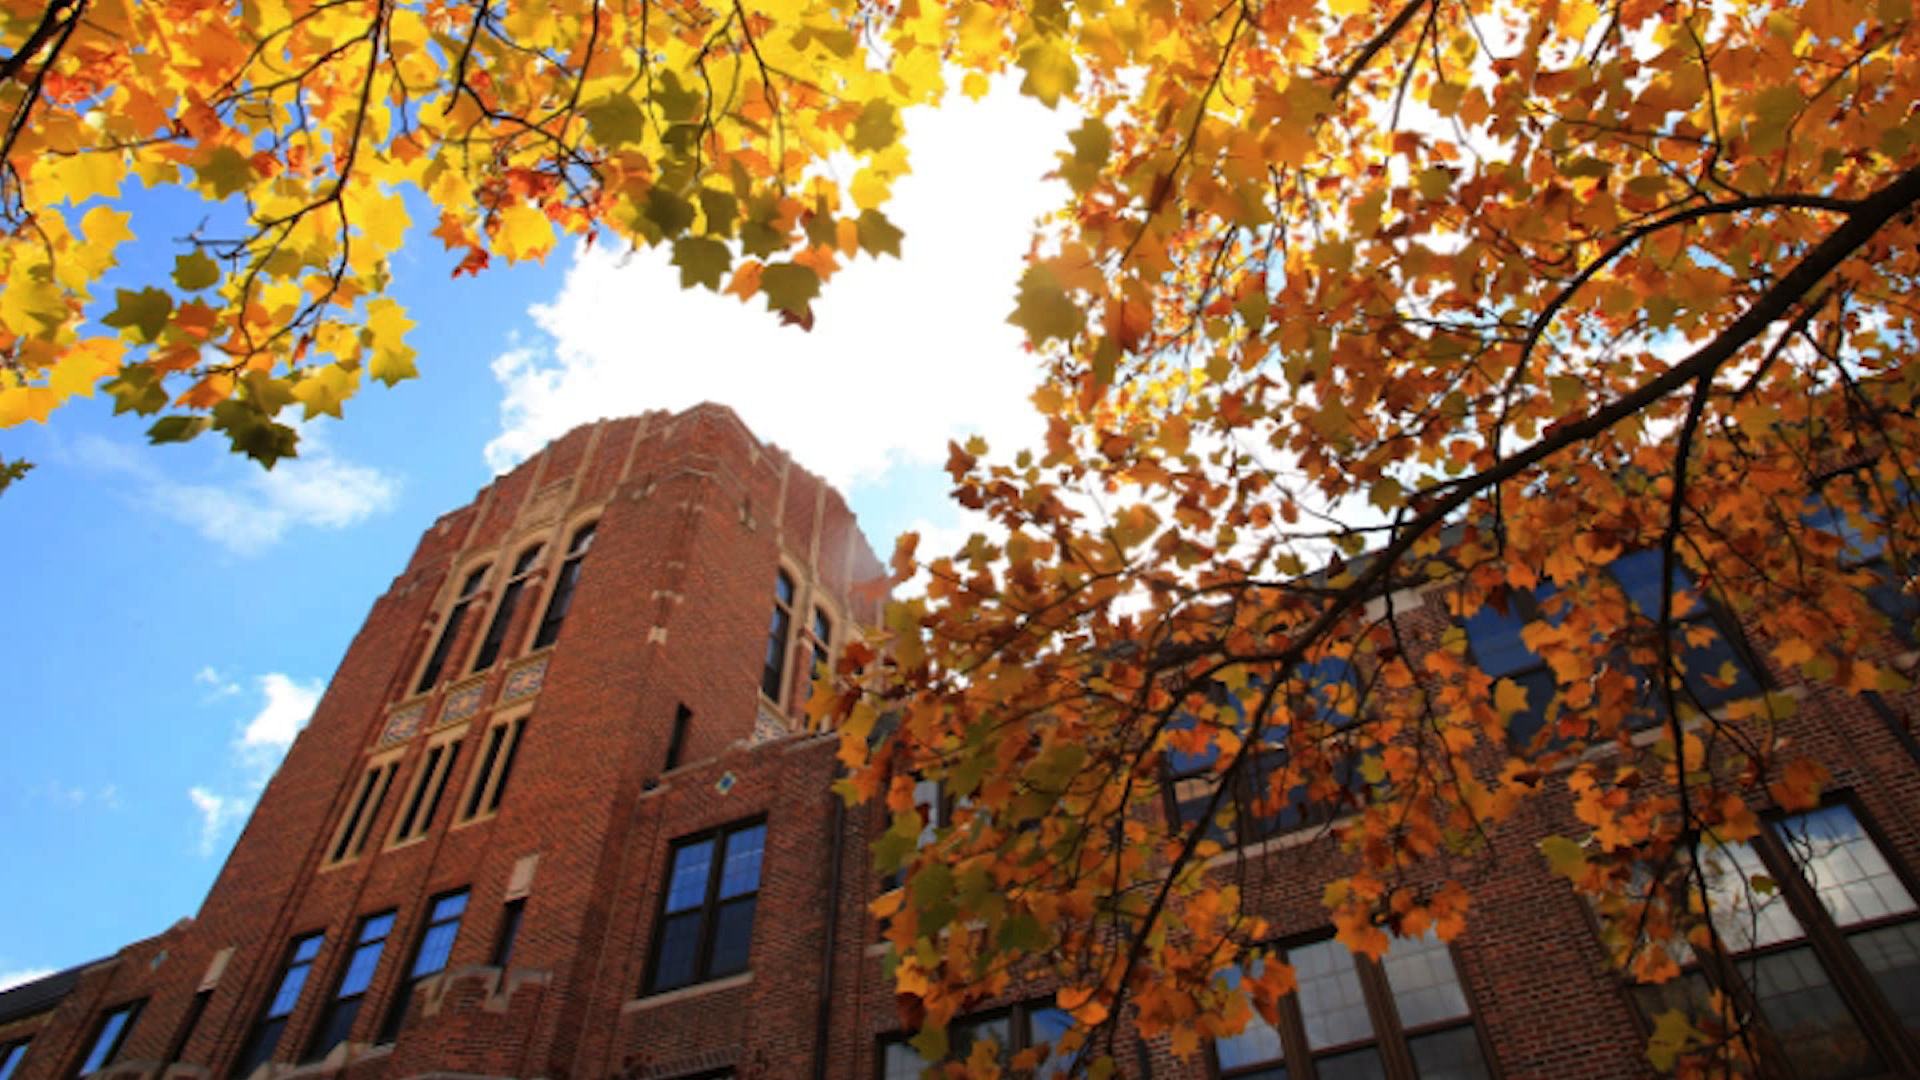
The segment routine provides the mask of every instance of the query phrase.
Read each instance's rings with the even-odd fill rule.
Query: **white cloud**
[[[280,462],[269,472],[247,463],[223,463],[246,472],[236,483],[188,483],[173,479],[134,449],[93,435],[82,436],[73,446],[78,461],[95,469],[125,474],[142,484],[141,500],[159,512],[191,527],[209,539],[241,555],[256,554],[278,542],[289,529],[302,526],[332,529],[345,528],[394,505],[398,482],[378,469],[341,460],[330,451],[318,425],[299,425],[302,434],[301,457]]]
[[[55,969],[49,968],[30,968],[5,971],[0,971],[0,991],[4,991],[39,979],[55,973]]]
[[[282,673],[270,673],[256,679],[263,703],[260,709],[240,727],[231,747],[241,775],[235,784],[221,784],[222,791],[210,785],[195,785],[186,792],[201,820],[196,850],[202,857],[214,854],[232,827],[244,819],[300,729],[308,722],[324,688],[320,680],[298,680]],[[216,684],[224,680],[209,667],[196,674],[196,681],[210,681],[201,677],[212,673]]]
[[[1006,323],[1035,217],[1063,202],[1063,186],[1038,182],[1065,144],[1066,117],[1004,93],[907,114],[915,172],[898,183],[889,215],[905,233],[901,259],[854,259],[824,286],[812,332],[780,326],[759,301],[745,308],[735,298],[682,289],[664,250],[621,255],[600,249],[578,250],[558,297],[531,310],[542,339],[518,342],[492,364],[504,392],[501,433],[486,447],[489,464],[504,470],[579,423],[651,409],[681,409],[708,399],[732,406],[754,432],[844,489],[899,462],[941,462],[948,438],[979,431],[999,450],[1036,443],[1043,429],[1027,401],[1039,373],[1017,330]]]
[[[269,673],[258,680],[266,703],[243,729],[238,745],[242,751],[250,753],[267,752],[272,754],[276,763],[311,716],[324,688],[319,680],[299,681],[280,673]]]
[[[229,697],[241,693],[241,686],[221,673],[213,667],[209,665],[201,668],[193,677],[196,683],[209,688],[209,701],[220,698]]]

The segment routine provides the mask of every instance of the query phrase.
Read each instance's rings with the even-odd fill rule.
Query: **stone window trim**
[[[356,861],[364,852],[380,812],[383,808],[405,748],[401,747],[371,756],[349,789],[334,830],[330,835],[322,859],[322,869],[346,865]]]
[[[1357,988],[1361,1000],[1345,1003],[1350,1019],[1364,1022],[1367,1030],[1336,1042],[1337,1024],[1321,1022],[1322,1010],[1310,1015],[1302,1003],[1304,987],[1279,1000],[1279,1027],[1269,1027],[1256,1013],[1239,1037],[1210,1041],[1205,1052],[1208,1075],[1219,1080],[1266,1077],[1279,1066],[1291,1080],[1315,1080],[1322,1070],[1318,1062],[1372,1052],[1384,1080],[1416,1080],[1421,1073],[1413,1045],[1452,1036],[1478,1057],[1465,1071],[1447,1075],[1470,1075],[1474,1064],[1482,1075],[1497,1080],[1503,1075],[1482,1021],[1484,1014],[1470,981],[1462,977],[1457,946],[1440,942],[1430,932],[1422,938],[1394,939],[1387,954],[1377,961],[1349,950],[1335,939],[1330,927],[1270,942],[1279,960],[1315,948],[1331,956],[1335,978],[1350,975],[1349,989]],[[1457,1011],[1426,1017],[1412,1016],[1400,999],[1411,997],[1406,986],[1397,989],[1388,969],[1416,958],[1422,953],[1443,955],[1452,971],[1450,986],[1436,983],[1414,989],[1450,991],[1460,999]],[[1279,1056],[1225,1062],[1221,1046],[1255,1036],[1256,1028],[1264,1029],[1282,1052]],[[1296,976],[1306,983],[1307,975],[1296,966]],[[1409,957],[1408,945],[1418,950]]]
[[[1879,1069],[1868,1066],[1847,1075],[1886,1077],[1920,1075],[1920,998],[1907,1005],[1879,979],[1920,980],[1915,968],[1889,973],[1875,970],[1874,961],[1851,943],[1892,933],[1906,936],[1910,950],[1920,937],[1920,879],[1852,790],[1829,791],[1816,809],[1798,812],[1770,810],[1763,815],[1760,836],[1739,846],[1743,855],[1725,861],[1736,869],[1760,871],[1773,882],[1773,893],[1758,896],[1749,889],[1738,903],[1752,912],[1733,924],[1750,942],[1732,941],[1724,929],[1715,937],[1721,948],[1705,955],[1684,944],[1680,976],[1664,984],[1644,984],[1621,972],[1617,980],[1626,1007],[1643,1036],[1652,1036],[1654,1016],[1671,1008],[1699,1004],[1698,995],[1717,988],[1746,1016],[1741,1032],[1758,1051],[1777,1061],[1789,1061],[1793,1052],[1773,1029],[1779,1021],[1766,1015],[1762,989],[1767,960],[1785,963],[1796,953],[1810,959],[1864,1051],[1879,1058]],[[1904,890],[1905,906],[1862,917],[1842,917],[1828,904],[1816,864],[1802,858],[1801,839],[1790,835],[1797,825],[1805,834],[1835,814],[1854,826],[1869,852],[1883,864],[1893,893]]]
[[[451,726],[429,736],[425,743],[395,818],[387,846],[391,848],[403,846],[424,838],[429,832],[456,774],[467,733],[462,726]]]
[[[538,540],[523,548],[513,561],[506,580],[493,603],[470,673],[475,674],[491,670],[503,656],[518,656],[518,651],[509,648],[507,639],[518,609],[536,573],[543,568],[546,545]]]
[[[527,651],[536,651],[555,644],[576,598],[580,578],[598,533],[599,517],[589,515],[567,526],[565,547],[561,550],[558,544],[553,545],[558,551],[558,561],[553,572],[551,584],[541,616],[535,624]]]
[[[469,570],[447,575],[447,583],[460,582],[459,591],[451,596],[432,646],[421,659],[419,675],[412,685],[414,695],[427,693],[440,683],[449,671],[459,671],[461,665],[453,661],[452,652],[472,606],[483,597],[486,581],[491,571],[491,555],[471,561]]]
[[[114,1064],[136,1024],[146,1001],[145,997],[119,1004],[102,1012],[91,1028],[87,1053],[76,1066],[73,1075],[77,1077],[90,1075]]]
[[[492,717],[480,734],[466,783],[459,790],[455,827],[491,819],[501,807],[517,758],[523,751],[531,706],[501,713]]]

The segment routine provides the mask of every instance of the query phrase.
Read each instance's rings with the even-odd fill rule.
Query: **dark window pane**
[[[1505,611],[1498,610],[1492,603],[1485,604],[1465,620],[1465,628],[1476,663],[1488,675],[1496,678],[1540,664],[1540,659],[1521,641],[1521,632],[1527,620],[1516,600],[1510,597]]]
[[[883,1080],[919,1080],[928,1064],[911,1045],[904,1042],[890,1042],[884,1047],[882,1060]]]
[[[1511,746],[1521,748],[1528,746],[1547,725],[1550,716],[1554,715],[1551,707],[1558,690],[1550,669],[1537,668],[1531,671],[1509,677],[1525,694],[1525,706],[1508,719],[1508,739]]]
[[[503,593],[485,634],[472,670],[476,672],[487,670],[494,664],[500,653],[524,587],[524,579],[516,579],[509,584]]]
[[[271,1058],[284,1031],[287,1020],[282,1016],[262,1022],[257,1026],[236,1062],[232,1077],[245,1078]]]
[[[504,968],[509,967],[525,910],[525,898],[520,898],[508,902],[505,906],[492,957],[493,966]]]
[[[517,755],[518,746],[524,734],[525,720],[521,719],[512,723],[508,731],[497,779],[494,783],[486,807],[489,812],[498,810],[502,802]]]
[[[696,911],[670,916],[664,920],[657,950],[652,990],[666,990],[695,982],[695,966],[698,952],[701,911]]]
[[[474,777],[472,790],[468,798],[465,816],[472,817],[479,813],[489,780],[495,767],[507,729],[506,725],[496,725],[488,732],[486,745],[481,764]]]
[[[754,913],[756,904],[753,896],[721,905],[717,910],[714,921],[713,942],[707,977],[715,978],[747,970]]]
[[[459,928],[457,921],[428,927],[423,936],[412,974],[416,977],[420,977],[437,973],[445,968]]]
[[[1422,936],[1413,938],[1394,938],[1381,966],[1388,980],[1401,1024],[1406,1028],[1416,1028],[1469,1015],[1469,1008],[1448,949],[1432,930]]]
[[[1409,1039],[1409,1047],[1420,1080],[1485,1080],[1489,1075],[1474,1029],[1469,1026],[1454,1028]]]
[[[363,998],[357,996],[334,1002],[324,1015],[309,1050],[308,1060],[316,1060],[324,1057],[337,1045],[349,1038]]]
[[[1759,1010],[1798,1077],[1808,1080],[1830,1080],[1861,1075],[1882,1068],[1877,1055],[1865,1039],[1811,948],[1802,947],[1739,962],[1739,967],[1748,975]]]
[[[1852,934],[1847,939],[1849,944],[1891,1005],[1901,1024],[1912,1038],[1920,1042],[1920,922],[1907,922],[1896,925]]]
[[[1061,1052],[1058,1046],[1060,1039],[1074,1025],[1071,1016],[1063,1008],[1045,1007],[1032,1010],[1028,1017],[1029,1036],[1028,1043],[1032,1047],[1044,1044],[1049,1047],[1048,1055],[1033,1074],[1033,1080],[1049,1080],[1068,1077],[1072,1061],[1071,1056]]]
[[[381,943],[357,948],[353,954],[341,983],[340,994],[347,995],[363,993],[370,984],[382,950]]]
[[[1314,1071],[1318,1080],[1385,1080],[1385,1073],[1379,1050],[1369,1047],[1362,1049],[1313,1059]]]

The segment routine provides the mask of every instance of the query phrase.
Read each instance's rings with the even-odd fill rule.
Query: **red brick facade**
[[[866,850],[875,821],[832,796],[833,738],[808,735],[794,719],[812,667],[811,625],[821,611],[837,639],[876,616],[884,574],[839,495],[714,405],[595,424],[575,430],[438,521],[368,617],[310,722],[267,789],[198,916],[98,963],[0,996],[0,1080],[72,1080],[94,1052],[103,1019],[125,1015],[125,1037],[99,1075],[116,1080],[404,1080],[416,1077],[746,1077],[866,1080],[881,1075],[881,1040],[898,1026],[866,906],[879,888]],[[1607,971],[1583,904],[1543,867],[1531,841],[1558,822],[1547,803],[1493,838],[1494,855],[1430,869],[1462,878],[1475,897],[1471,927],[1450,953],[1491,1073],[1508,1078],[1648,1076],[1644,1031],[1620,982]],[[1920,773],[1906,701],[1808,695],[1792,735],[1824,758],[1910,891],[1920,862]],[[678,853],[702,835],[727,843],[749,822],[766,825],[756,876],[746,855],[708,872],[687,854],[682,875],[710,927],[722,902],[752,909],[744,970],[720,972],[718,932],[700,934],[692,984],[649,994]],[[1248,896],[1276,923],[1308,937],[1325,927],[1320,888],[1342,860],[1324,831],[1276,838],[1247,853]],[[443,965],[418,981],[397,1038],[383,1039],[437,901],[463,890],[467,901]],[[1209,1052],[1184,1062],[1136,1039],[1122,1062],[1131,1075],[1206,1077],[1220,1071]],[[515,563],[537,543],[495,664],[470,671]],[[583,527],[593,527],[556,643],[531,648]],[[779,576],[791,583],[781,702],[762,694]],[[467,579],[485,569],[433,686],[414,693]],[[332,1046],[315,1044],[346,987],[362,985],[348,1037]],[[364,919],[394,913],[376,964],[353,963]],[[296,941],[324,933],[296,995],[281,994]],[[1377,1042],[1388,1075],[1414,1072],[1405,1040],[1382,1035]],[[412,812],[431,816],[399,836],[431,757],[445,779]],[[277,1045],[256,1070],[243,1069],[251,1040],[278,1025]],[[521,914],[507,965],[497,966],[510,904]],[[1437,597],[1426,600],[1433,631],[1445,617]]]

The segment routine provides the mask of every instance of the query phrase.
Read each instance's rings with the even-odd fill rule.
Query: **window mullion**
[[[1316,1080],[1304,1020],[1299,1004],[1298,992],[1285,995],[1278,1002],[1278,1030],[1284,1052],[1284,1062],[1290,1077],[1298,1076],[1303,1080]]]
[[[1905,1037],[1903,1024],[1883,996],[1872,977],[1859,962],[1844,932],[1837,927],[1774,828],[1765,826],[1753,844],[1804,931],[1805,939],[1826,971],[1843,1003],[1851,1010],[1863,1036],[1899,1075],[1920,1074],[1920,1051]]]
[[[1390,1080],[1416,1080],[1417,1076],[1385,975],[1377,962],[1356,953],[1352,958],[1358,972],[1359,983],[1373,1023],[1375,1040],[1381,1056],[1383,1071]]]
[[[700,914],[698,946],[696,952],[696,977],[703,981],[711,976],[713,950],[718,931],[720,901],[719,896],[725,863],[733,836],[723,830],[716,834],[713,854],[709,868],[709,878]]]

